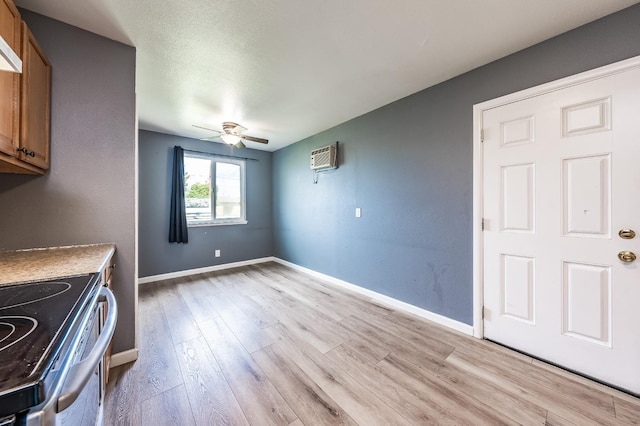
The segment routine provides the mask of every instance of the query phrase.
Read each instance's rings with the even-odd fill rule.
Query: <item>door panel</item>
[[[564,262],[563,285],[563,334],[583,339],[595,343],[611,346],[610,336],[611,318],[611,267]]]
[[[598,379],[640,394],[640,334],[636,331],[640,320],[640,261],[624,262],[617,257],[621,250],[631,251],[640,256],[640,238],[624,239],[618,236],[619,229],[633,229],[640,235],[640,168],[637,164],[640,158],[640,69],[623,72],[483,111],[483,214],[486,226],[483,235],[483,265],[484,331],[485,337]]]
[[[501,199],[502,207],[502,230],[510,232],[526,232],[533,233],[535,205],[534,185],[535,177],[535,169],[534,164],[525,164],[521,165],[502,166],[502,195]]]
[[[567,106],[562,108],[563,116],[563,135],[564,137],[581,135],[601,131],[609,130],[611,121],[610,114],[611,110],[610,106],[611,98],[608,97],[603,99],[585,102],[577,105]]]
[[[502,254],[501,295],[501,314],[512,317],[512,318],[534,324],[534,307],[535,279],[534,275],[535,267],[533,258],[520,256],[508,255]]]
[[[610,154],[604,155],[567,159],[563,159],[563,192],[564,236],[601,237],[610,238],[610,223],[609,212],[611,204],[610,195]]]
[[[534,116],[528,116],[530,117],[521,118],[506,122],[501,123],[501,145],[506,146],[525,143],[529,143],[534,141]]]

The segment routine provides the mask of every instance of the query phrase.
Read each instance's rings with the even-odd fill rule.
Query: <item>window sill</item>
[[[195,223],[188,223],[187,226],[188,228],[197,227],[224,226],[235,225],[244,225],[248,223],[248,221],[244,220],[240,221],[226,222],[217,222]]]

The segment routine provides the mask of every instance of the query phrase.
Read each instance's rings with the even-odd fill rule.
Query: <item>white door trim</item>
[[[473,106],[473,241],[473,336],[479,338],[484,338],[482,311],[483,301],[483,249],[484,245],[482,232],[483,204],[483,152],[481,143],[482,121],[483,112],[487,110],[580,84],[636,68],[640,68],[640,55],[632,58],[601,67],[565,78],[480,103]]]

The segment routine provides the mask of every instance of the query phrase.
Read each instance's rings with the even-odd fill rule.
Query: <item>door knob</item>
[[[633,239],[636,235],[635,231],[634,231],[630,229],[621,229],[618,234],[620,238],[625,239]]]
[[[633,252],[629,251],[620,251],[618,254],[618,258],[623,262],[629,263],[632,262],[636,260],[636,256]]]

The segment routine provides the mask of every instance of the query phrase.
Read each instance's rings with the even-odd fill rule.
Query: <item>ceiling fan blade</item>
[[[224,132],[218,130],[205,127],[196,125],[191,125],[194,127],[201,129],[215,132],[220,134]]]
[[[212,141],[216,139],[219,139],[219,135],[215,135],[217,136],[213,136],[202,138],[201,138],[198,140],[205,141]]]
[[[248,141],[266,144],[268,144],[269,141],[266,139],[249,136],[245,135],[241,135],[241,138]]]
[[[235,144],[235,147],[240,148],[246,148],[246,145],[240,140],[239,142]]]

